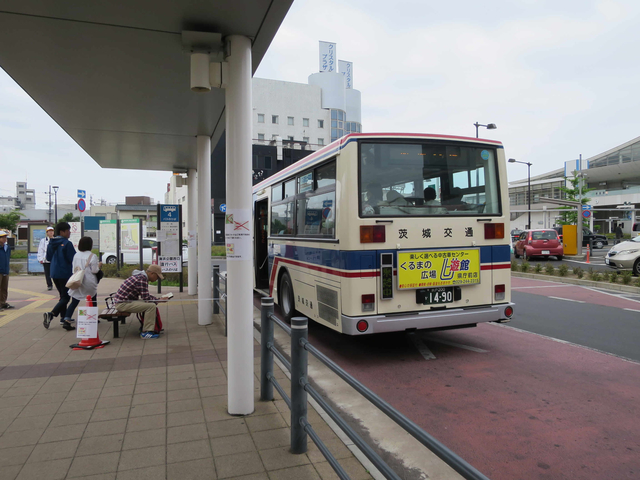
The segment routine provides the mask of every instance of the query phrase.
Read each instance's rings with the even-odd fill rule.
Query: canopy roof
[[[190,58],[182,43],[182,31],[220,32],[223,36],[237,34],[251,37],[254,73],[294,0],[259,0],[189,0],[129,0],[125,2],[101,2],[81,0],[22,0],[18,2],[4,2],[0,8],[0,65],[101,167],[159,170],[196,167],[196,135],[208,135],[217,140],[225,128],[225,91],[213,89],[208,93],[195,93],[190,90]]]

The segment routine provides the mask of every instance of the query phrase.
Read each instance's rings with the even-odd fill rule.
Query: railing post
[[[307,435],[300,420],[307,420],[307,394],[302,381],[306,382],[307,376],[307,368],[308,354],[301,344],[301,340],[306,340],[308,337],[308,319],[304,317],[294,317],[291,321],[291,436],[291,453],[298,454],[307,452]]]
[[[213,313],[218,315],[219,311],[219,303],[221,299],[219,288],[219,265],[213,265],[213,295],[214,299],[213,306]]]
[[[274,311],[274,301],[272,297],[265,297],[261,299],[261,371],[260,375],[261,389],[260,401],[273,401],[273,386],[268,377],[269,374],[273,374],[273,354],[269,348],[274,342],[274,326],[273,322],[269,317]]]

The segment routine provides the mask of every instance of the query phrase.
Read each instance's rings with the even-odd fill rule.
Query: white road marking
[[[549,298],[555,299],[568,301],[578,303],[587,303],[584,301],[582,301],[570,299],[558,297],[550,296],[546,297]]]
[[[628,308],[624,308],[624,310],[632,312],[636,312],[640,313],[640,310],[637,310]]]
[[[570,287],[574,287],[579,285],[569,284],[557,284],[538,286],[517,287],[513,287],[510,289],[514,290],[531,289],[542,288],[553,288]],[[551,283],[553,282],[548,282]]]
[[[415,332],[411,332],[407,334],[416,348],[425,359],[425,360],[429,360],[436,359],[435,355],[431,352],[429,348],[424,344],[421,338],[415,335]]]
[[[638,303],[640,303],[640,301],[625,297],[619,294],[615,294],[606,292],[596,288],[586,287],[582,287],[584,288],[595,292],[600,293],[614,297],[620,299],[622,299]]]
[[[483,349],[453,342],[445,340],[429,338],[427,339],[422,339],[429,342],[434,342],[443,344],[459,348],[468,350],[479,353],[488,353],[488,351]]]

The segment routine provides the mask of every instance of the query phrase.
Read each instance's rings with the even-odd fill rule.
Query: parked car
[[[594,249],[602,249],[606,245],[608,245],[608,240],[606,236],[594,233],[587,228],[583,226],[583,246],[587,246],[590,244],[590,240],[592,240]],[[557,232],[562,243],[563,233],[563,226],[555,227],[554,228]]]
[[[617,270],[632,270],[633,275],[640,276],[640,235],[630,240],[624,241],[612,247],[607,254],[605,258],[605,264]]]
[[[143,264],[152,264],[153,249],[157,247],[157,240],[154,238],[143,238]],[[123,252],[123,260],[125,264],[139,264],[139,254]],[[102,255],[102,261],[107,264],[116,264],[116,252],[104,252]],[[183,264],[188,264],[188,249],[186,245],[183,245],[182,252]]]
[[[514,256],[518,259],[521,255],[525,260],[535,256],[541,256],[545,257],[554,256],[559,260],[562,260],[564,254],[563,247],[556,230],[552,229],[541,229],[537,230],[527,230],[522,232],[514,247]]]

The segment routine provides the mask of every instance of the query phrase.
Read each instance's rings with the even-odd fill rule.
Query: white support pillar
[[[227,37],[229,55],[226,60],[229,66],[229,79],[226,91],[226,211],[225,232],[227,245],[233,244],[234,255],[227,254],[228,381],[228,412],[233,415],[251,414],[254,410],[253,315],[252,194],[252,133],[251,42],[249,38],[237,35]],[[233,224],[229,223],[229,215],[233,215]]]
[[[197,295],[198,262],[197,247],[196,241],[197,235],[197,214],[198,210],[197,205],[197,169],[188,169],[188,196],[187,200],[188,226],[188,237],[189,241],[188,254],[189,259],[188,266],[188,295]]]
[[[211,209],[211,141],[209,136],[199,135],[197,139],[197,190],[198,206],[197,210],[198,224],[198,259],[198,325],[208,325],[212,323],[213,307],[212,301],[213,295],[211,248],[212,240]]]

